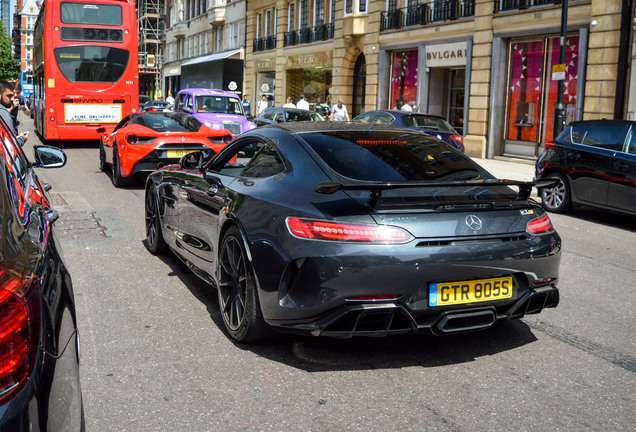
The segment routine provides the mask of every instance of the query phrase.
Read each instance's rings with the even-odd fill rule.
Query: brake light
[[[552,148],[556,146],[556,144],[552,142],[545,142],[544,149],[547,150]]]
[[[233,139],[232,135],[226,135],[223,137],[223,141],[225,144],[229,144]]]
[[[286,222],[289,230],[294,236],[308,239],[353,242],[394,243],[405,243],[413,239],[412,235],[406,231],[398,227],[378,225],[350,224],[317,220],[293,218],[287,218]]]
[[[125,139],[128,144],[137,144],[138,142],[138,138],[135,134],[131,133],[130,133],[126,135]]]
[[[457,141],[463,144],[463,136],[461,135],[451,135],[450,138],[452,140]]]
[[[35,279],[33,275],[4,262],[0,271],[0,404],[4,404],[6,400],[22,389],[31,373],[37,350],[37,327],[34,321],[32,306],[35,302],[30,297],[35,294]]]
[[[526,231],[530,234],[536,235],[547,234],[553,232],[554,230],[553,226],[547,214],[540,218],[529,221],[527,225]]]

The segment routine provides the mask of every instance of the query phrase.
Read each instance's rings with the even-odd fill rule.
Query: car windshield
[[[447,121],[442,118],[432,117],[420,115],[410,115],[402,117],[402,125],[407,127],[447,132],[455,132],[455,130]]]
[[[317,113],[309,111],[303,110],[296,111],[286,111],[285,114],[286,122],[311,121],[324,121],[323,117]]]
[[[243,113],[240,100],[236,98],[221,96],[213,96],[209,95],[207,96],[196,96],[196,112],[201,113],[221,113],[242,115]]]
[[[147,113],[136,117],[135,123],[145,126],[158,132],[198,132],[202,125],[197,119],[189,115],[185,115],[180,113],[165,113]]]
[[[466,180],[479,178],[480,172],[477,166],[468,158],[446,145],[423,134],[406,132],[401,134],[394,131],[343,131],[336,132],[302,133],[301,136],[332,170],[343,176],[357,180],[386,182],[397,181],[439,181]]]

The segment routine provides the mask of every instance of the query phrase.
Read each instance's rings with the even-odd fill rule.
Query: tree
[[[9,37],[2,23],[0,21],[0,80],[12,80],[17,77],[20,66],[20,60],[13,57],[12,45],[12,41]]]

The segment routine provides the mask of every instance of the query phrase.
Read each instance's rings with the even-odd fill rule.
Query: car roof
[[[237,94],[229,91],[225,91],[220,89],[202,88],[190,88],[184,89],[179,91],[178,94],[184,93],[188,93],[197,96],[202,95],[206,95],[232,97],[240,99]]]
[[[586,120],[582,120],[574,121],[570,122],[567,126],[577,125],[584,124],[605,123],[606,124],[636,124],[636,121],[619,119],[608,119],[602,118],[604,119]]]
[[[386,110],[381,110],[367,111],[370,112],[383,112],[398,116],[416,116],[427,117],[431,118],[446,119],[442,116],[424,113],[406,111],[396,110]]]
[[[285,130],[291,133],[313,133],[345,131],[366,131],[370,132],[377,131],[395,131],[401,133],[405,133],[405,131],[411,131],[408,133],[421,133],[414,130],[406,129],[397,126],[380,124],[375,124],[360,122],[288,122],[262,126],[253,130],[256,131],[271,128],[276,128]]]

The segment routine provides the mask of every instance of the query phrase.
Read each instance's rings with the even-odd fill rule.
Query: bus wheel
[[[107,167],[107,165],[105,159],[105,153],[103,145],[103,143],[100,139],[99,154],[99,168],[102,172],[106,171]]]
[[[118,150],[116,146],[114,146],[113,156],[112,177],[112,182],[114,186],[118,188],[126,186],[128,183],[129,178],[122,177],[120,167],[119,161]]]

